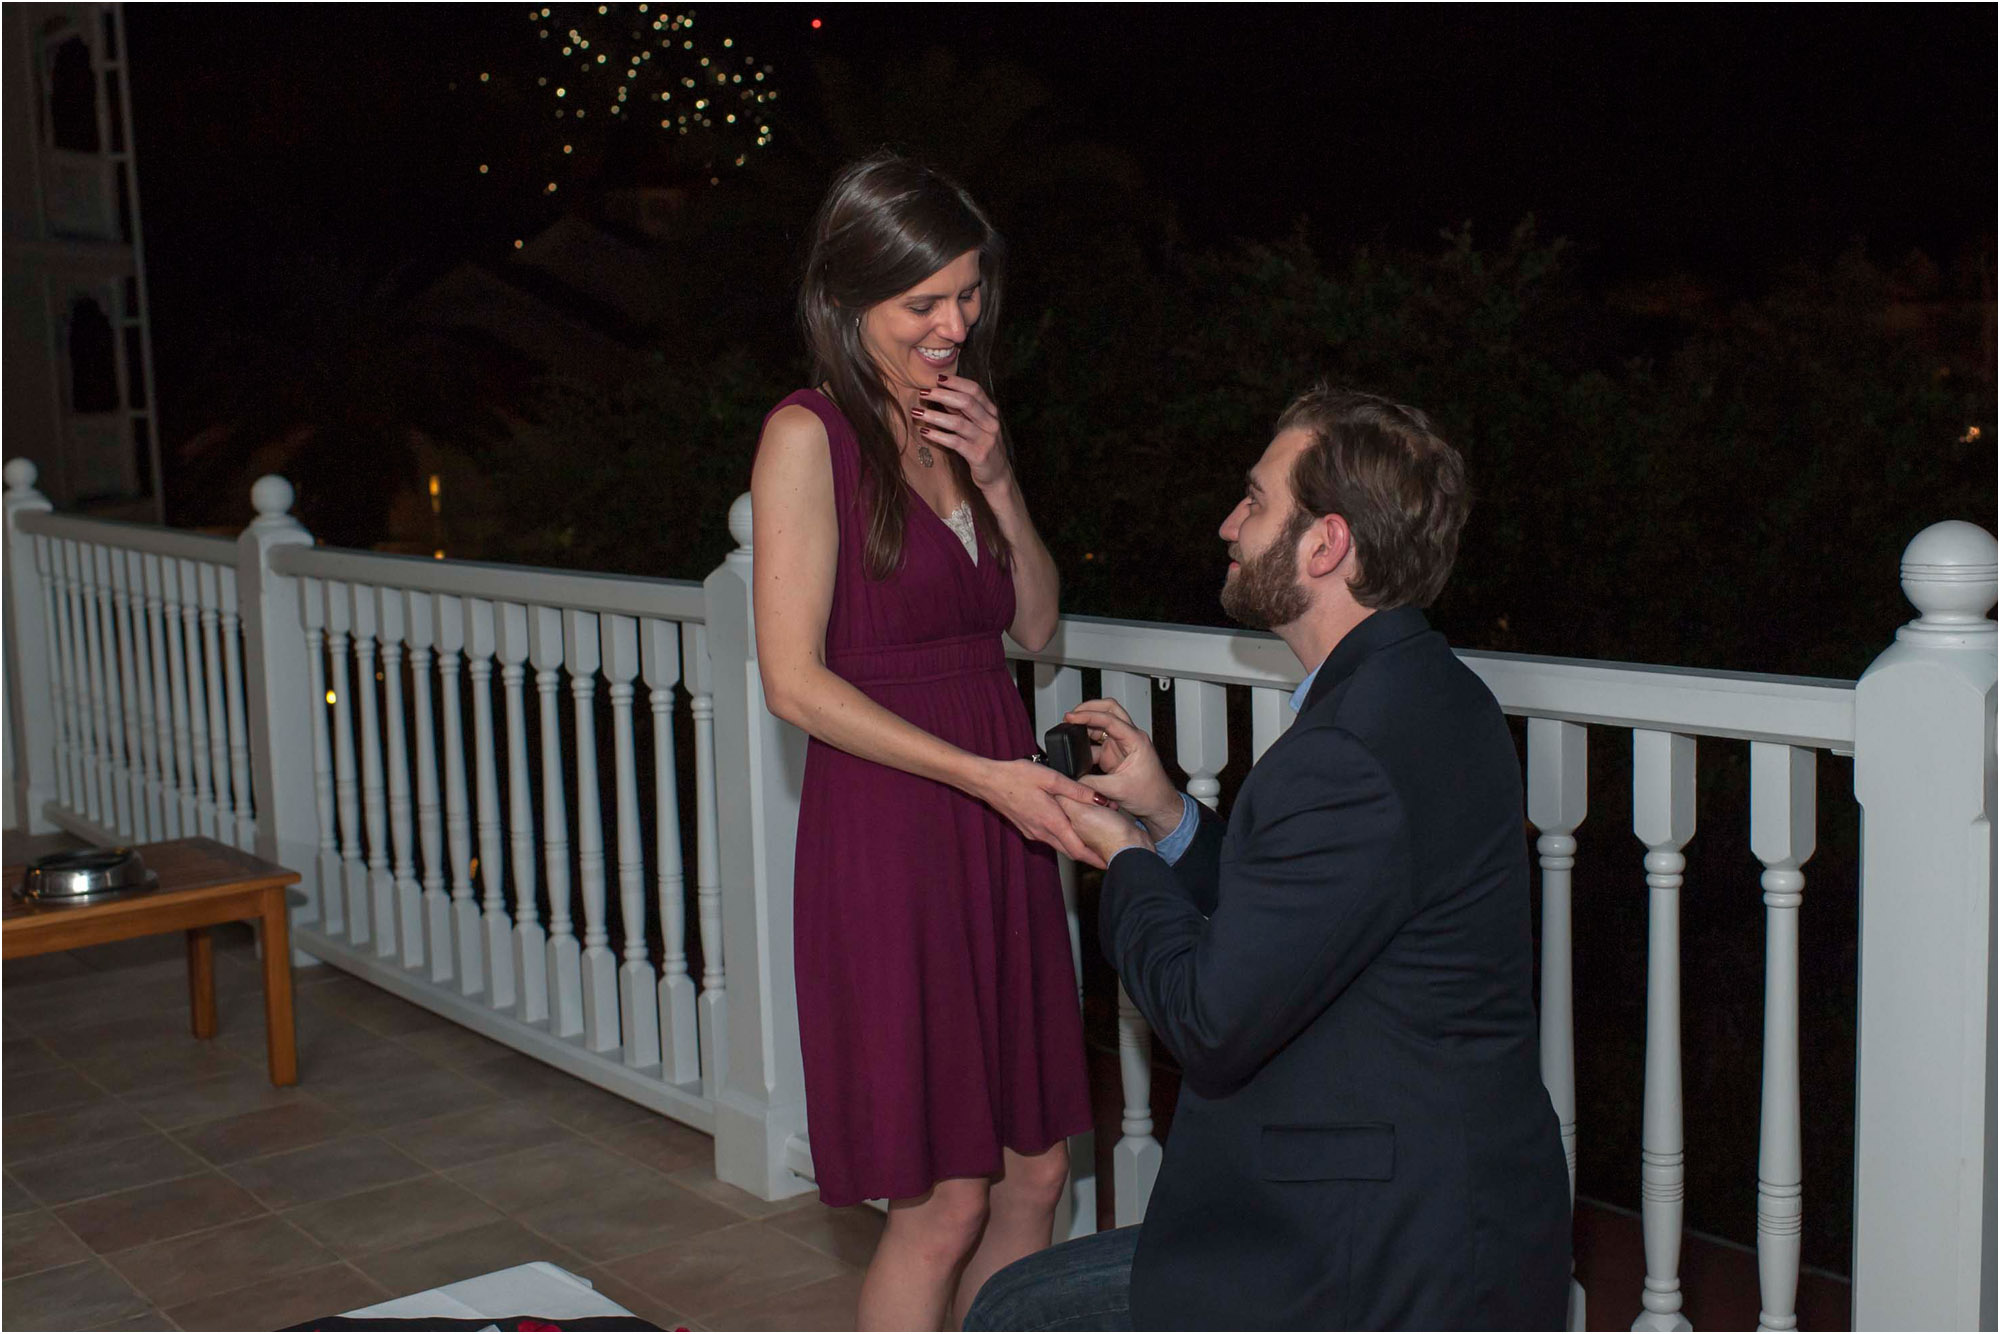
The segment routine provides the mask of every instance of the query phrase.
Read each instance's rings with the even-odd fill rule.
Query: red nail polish
[[[941,372],[938,377],[940,385],[949,380],[949,376]]]
[[[922,408],[914,407],[910,410],[914,417],[923,418],[926,414]]]
[[[1094,795],[1093,800],[1096,804],[1102,807],[1109,807],[1111,804],[1107,799],[1100,795]]]

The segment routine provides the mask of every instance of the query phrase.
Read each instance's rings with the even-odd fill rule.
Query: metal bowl
[[[145,865],[138,853],[129,848],[75,850],[46,856],[31,862],[14,894],[25,900],[42,904],[95,902],[125,895],[145,893],[158,887],[158,876]]]

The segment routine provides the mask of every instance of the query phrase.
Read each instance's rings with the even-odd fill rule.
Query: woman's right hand
[[[1077,834],[1055,798],[1059,795],[1081,803],[1112,804],[1089,788],[1044,765],[1026,759],[1011,761],[991,761],[975,794],[1004,816],[1026,839],[1050,845],[1075,860],[1102,870],[1104,863]]]

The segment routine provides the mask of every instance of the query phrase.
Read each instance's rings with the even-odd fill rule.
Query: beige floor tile
[[[8,1330],[79,1330],[137,1314],[149,1309],[143,1297],[99,1259],[93,1259],[9,1280],[0,1294],[0,1321]]]
[[[459,1069],[470,1067],[511,1053],[512,1049],[468,1029],[453,1026],[404,1034],[395,1039],[397,1043],[442,1066]]]
[[[854,1331],[862,1277],[857,1274],[848,1274],[802,1287],[780,1295],[711,1313],[701,1321],[710,1329],[753,1331]]]
[[[201,1041],[191,1036],[145,1053],[123,1053],[115,1056],[75,1061],[76,1068],[96,1084],[115,1095],[175,1086],[242,1072],[247,1068],[242,1058],[210,1041]]]
[[[442,1170],[539,1147],[574,1140],[573,1133],[525,1104],[498,1101],[480,1108],[391,1127],[381,1132],[383,1138],[430,1167]]]
[[[574,1080],[575,1087],[540,1095],[528,1101],[553,1119],[582,1134],[593,1135],[605,1129],[648,1120],[658,1115],[648,1108],[591,1085]]]
[[[298,1102],[201,1123],[176,1132],[174,1138],[212,1164],[227,1164],[289,1151],[328,1141],[352,1132],[350,1121],[318,1101],[302,1099]]]
[[[62,1062],[51,1049],[34,1037],[6,1040],[0,1047],[0,1066],[10,1077],[55,1068],[61,1068]]]
[[[801,1242],[753,1222],[742,1222],[730,1227],[677,1241],[663,1247],[600,1266],[608,1273],[700,1319],[718,1310],[741,1305],[850,1272],[846,1266]]]
[[[513,1266],[542,1261],[575,1271],[585,1262],[549,1240],[531,1232],[509,1218],[393,1249],[374,1251],[354,1256],[349,1263],[394,1294],[418,1292]]]
[[[572,1198],[582,1189],[619,1191],[629,1197],[635,1188],[650,1183],[663,1188],[666,1180],[593,1143],[572,1138],[453,1169],[446,1175],[501,1209],[511,1213]]]
[[[500,1213],[462,1187],[438,1176],[426,1176],[290,1211],[283,1216],[346,1259],[368,1252],[407,1246],[442,1235],[498,1221]]]
[[[727,1211],[680,1191],[679,1197],[619,1200],[596,1207],[589,1199],[570,1200],[525,1211],[519,1217],[520,1222],[597,1265],[721,1228],[736,1220]]]
[[[4,1187],[4,1197],[0,1201],[0,1214],[11,1216],[17,1213],[40,1207],[30,1192],[16,1181],[10,1173],[0,1174],[5,1179],[0,1182]]]
[[[770,1217],[817,1203],[817,1192],[810,1191],[781,1200],[765,1201],[718,1180],[714,1173],[712,1162],[694,1165],[669,1174],[669,1179],[678,1185],[721,1205],[742,1217],[758,1219]]]
[[[346,989],[336,992],[330,986],[314,989],[309,1000],[333,1010],[352,1023],[377,1034],[391,1037],[450,1026],[450,1021],[407,1001],[364,983],[356,983],[367,990],[361,993]]]
[[[121,1101],[107,1096],[96,1101],[54,1111],[8,1116],[0,1124],[0,1156],[10,1165],[67,1152],[88,1146],[102,1146],[116,1140],[157,1133],[152,1125]]]
[[[702,1163],[712,1163],[714,1150],[712,1137],[663,1116],[655,1115],[646,1119],[608,1127],[593,1132],[591,1138],[602,1145],[636,1160],[657,1171],[669,1173]]]
[[[289,1152],[233,1163],[223,1169],[226,1175],[277,1211],[316,1204],[428,1174],[424,1167],[374,1136],[353,1135]]]
[[[363,1126],[375,1129],[429,1119],[502,1101],[499,1094],[459,1073],[434,1066],[425,1066],[383,1079],[326,1085],[320,1095],[333,1108]]]
[[[8,963],[0,979],[8,991],[33,987],[45,987],[53,983],[87,975],[91,971],[69,951],[27,957]]]
[[[0,1106],[4,1106],[10,1118],[40,1112],[69,1108],[102,1100],[107,1093],[70,1068],[16,1075],[10,1074],[0,1080]]]
[[[149,1308],[138,1315],[90,1327],[94,1331],[172,1331],[180,1329],[163,1312]]]
[[[203,1161],[164,1135],[155,1132],[13,1165],[14,1176],[47,1206],[61,1205],[157,1182],[194,1175],[205,1170]]]
[[[105,1260],[156,1307],[168,1307],[336,1262],[338,1258],[280,1217],[264,1215],[202,1232],[109,1254]]]
[[[188,996],[185,979],[163,979],[135,984],[125,981],[116,973],[84,973],[63,983],[13,992],[8,997],[9,1018],[33,1034],[59,1028],[109,1023],[136,1015],[177,1014],[186,1019]]]
[[[864,1269],[870,1262],[886,1222],[885,1215],[870,1206],[859,1205],[835,1209],[815,1204],[770,1218],[764,1224],[796,1239],[855,1268]]]
[[[90,1247],[101,1253],[121,1250],[217,1226],[263,1212],[263,1207],[240,1187],[211,1172],[106,1195],[55,1210],[58,1217]]]
[[[276,1330],[383,1301],[392,1295],[344,1263],[271,1279],[267,1281],[167,1309],[166,1315],[184,1330]]]
[[[44,1209],[7,1216],[4,1225],[4,1244],[0,1244],[0,1275],[7,1279],[88,1260],[92,1253],[52,1214]]]
[[[671,1307],[656,1297],[623,1281],[600,1267],[583,1267],[571,1271],[590,1282],[601,1295],[623,1307],[634,1315],[666,1330],[695,1327],[692,1317]]]
[[[143,1055],[165,1044],[200,1041],[191,1035],[188,1015],[183,1011],[129,1015],[112,1021],[52,1028],[39,1035],[37,1040],[55,1054],[70,1062],[103,1060]]]
[[[235,1073],[188,1084],[125,1095],[125,1101],[158,1128],[169,1130],[302,1100],[305,1096],[297,1086],[279,1087],[271,1084],[265,1071],[245,1068]]]

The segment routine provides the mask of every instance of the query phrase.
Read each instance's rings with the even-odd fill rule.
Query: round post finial
[[[729,532],[740,549],[747,552],[752,549],[753,526],[752,521],[752,501],[750,493],[746,491],[737,497],[729,509],[727,520]]]
[[[251,502],[260,519],[274,519],[287,516],[295,499],[294,487],[282,476],[271,474],[259,478],[251,487]]]
[[[18,457],[5,463],[4,476],[8,491],[22,493],[33,492],[39,475],[37,465],[32,461],[24,457]]]
[[[1995,639],[1995,623],[1986,616],[1996,603],[1996,540],[1994,535],[1970,521],[1950,520],[1931,525],[1918,534],[1905,549],[1901,563],[1901,584],[1904,594],[1921,615],[1900,630],[1897,638],[1918,637],[1937,643],[1941,638],[1968,644]]]

